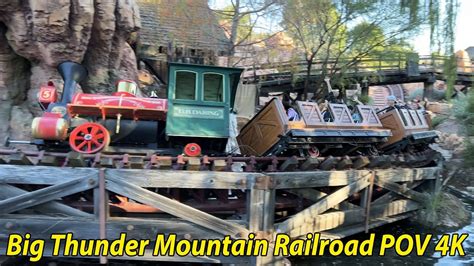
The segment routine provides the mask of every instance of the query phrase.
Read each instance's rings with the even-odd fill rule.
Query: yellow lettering
[[[185,256],[189,254],[191,247],[190,241],[186,239],[181,239],[183,240],[178,241],[176,248],[177,254],[180,256]]]
[[[399,237],[398,238],[396,242],[395,249],[396,253],[400,256],[406,256],[410,254],[412,252],[413,248],[414,245],[412,236],[407,234],[404,234]],[[405,239],[407,242],[407,248],[404,250],[402,250],[402,246],[401,248],[402,243]]]
[[[234,256],[243,256],[245,255],[245,251],[246,241],[242,239],[237,239],[231,246],[231,254]]]
[[[351,240],[347,242],[344,248],[344,252],[346,256],[357,256],[358,252],[358,250],[357,248],[359,244],[359,240]]]
[[[8,256],[16,256],[20,254],[22,249],[21,244],[23,240],[23,238],[21,235],[17,234],[10,234],[8,238],[8,242],[6,254]]]
[[[51,240],[54,240],[54,244],[53,249],[52,256],[59,256],[59,252],[61,245],[61,241],[65,239],[66,237],[66,235],[64,234],[52,234],[50,237]]]
[[[459,256],[465,256],[465,253],[462,244],[465,239],[470,235],[465,233],[464,233],[460,235],[460,238],[458,234],[453,234],[451,237],[451,247],[449,255],[451,256],[455,256],[457,252],[458,254],[459,252]]]
[[[344,248],[344,245],[341,240],[337,239],[332,241],[329,247],[329,251],[332,256],[337,256],[341,254]],[[337,249],[336,247],[337,245]]]
[[[295,256],[302,255],[304,246],[304,240],[300,239],[295,239],[297,240],[292,241],[290,245],[290,254],[291,256]]]
[[[427,248],[430,241],[432,237],[432,235],[430,234],[427,235],[424,240],[422,244],[421,241],[421,237],[418,233],[417,235],[415,235],[416,244],[417,254],[419,256],[423,256],[426,251]]]
[[[164,237],[166,237],[162,234],[158,234],[156,237],[155,247],[154,249],[153,256],[163,255],[164,256],[169,255],[167,256],[172,256],[175,254],[176,234],[170,234],[165,243]]]
[[[379,256],[384,256],[385,254],[385,250],[393,247],[395,243],[395,239],[393,235],[390,235],[386,234],[388,235],[383,235],[382,238],[380,250]]]
[[[275,242],[274,252],[274,256],[288,256],[288,246],[287,246],[290,241],[290,237],[288,235],[284,234],[277,234]]]

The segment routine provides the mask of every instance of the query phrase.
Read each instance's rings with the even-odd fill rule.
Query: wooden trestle
[[[127,238],[142,239],[153,239],[157,233],[176,233],[179,239],[214,239],[229,235],[233,238],[247,238],[250,232],[255,232],[258,238],[274,239],[274,233],[286,233],[295,238],[301,237],[310,232],[320,232],[324,238],[341,238],[388,223],[409,217],[416,210],[422,207],[427,199],[426,195],[413,189],[426,181],[438,179],[440,167],[409,169],[401,168],[366,170],[255,173],[241,172],[185,171],[130,169],[83,168],[16,165],[0,165],[0,242],[5,243],[10,233],[24,234],[29,233],[35,238],[49,239],[52,233],[73,232],[75,239],[117,239],[122,231],[127,233]],[[247,195],[247,208],[242,220],[223,219],[154,192],[158,188],[237,190],[245,191]],[[288,262],[286,258],[266,257],[178,257],[154,256],[150,254],[143,257],[100,258],[103,263],[108,259],[117,259],[248,264],[279,264]],[[108,193],[114,193],[161,210],[170,215],[127,217],[113,217],[109,211],[110,204],[108,198]],[[280,190],[313,202],[310,206],[280,221],[275,223],[275,195]],[[87,212],[66,204],[61,199],[67,196],[93,190],[93,212]],[[370,190],[377,188],[386,193],[374,199]],[[361,196],[356,205],[348,199],[356,194]],[[5,249],[1,248],[0,255],[5,255]]]

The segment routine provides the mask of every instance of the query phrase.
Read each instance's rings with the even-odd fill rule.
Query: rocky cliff
[[[47,1],[29,0],[22,1],[14,0],[1,0],[0,5],[0,144],[7,135],[25,139],[29,137],[30,120],[41,113],[37,104],[37,95],[40,85],[51,79],[59,79],[55,67],[62,61],[69,60],[83,63],[89,71],[89,77],[82,85],[83,90],[87,92],[111,91],[113,85],[117,79],[122,78],[136,80],[137,70],[135,54],[130,45],[140,26],[139,10],[134,0],[51,0]]]

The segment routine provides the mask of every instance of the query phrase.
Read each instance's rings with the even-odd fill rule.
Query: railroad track
[[[53,166],[58,167],[93,167],[135,169],[152,169],[206,171],[262,172],[295,171],[319,171],[358,169],[384,169],[392,167],[413,168],[428,166],[437,164],[442,158],[441,154],[435,150],[429,149],[422,152],[387,155],[368,156],[310,157],[280,157],[274,156],[270,157],[240,156],[213,157],[209,156],[194,157],[176,156],[162,156],[155,154],[144,155],[130,154],[111,154],[105,153],[87,154],[39,151],[24,151],[16,149],[0,149],[0,164]]]

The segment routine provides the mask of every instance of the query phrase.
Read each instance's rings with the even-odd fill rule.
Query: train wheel
[[[318,148],[315,146],[311,146],[308,150],[309,155],[312,157],[318,157],[320,156],[320,152]]]
[[[69,143],[72,149],[77,152],[81,153],[90,154],[96,153],[100,151],[108,146],[110,142],[110,135],[106,128],[100,124],[94,123],[84,123],[74,129],[71,133],[69,137]]]
[[[184,154],[187,156],[192,157],[196,157],[201,155],[201,148],[198,144],[194,143],[188,143],[184,148]]]
[[[372,146],[368,148],[367,149],[367,155],[371,156],[375,156],[379,155],[379,152],[376,147]]]

